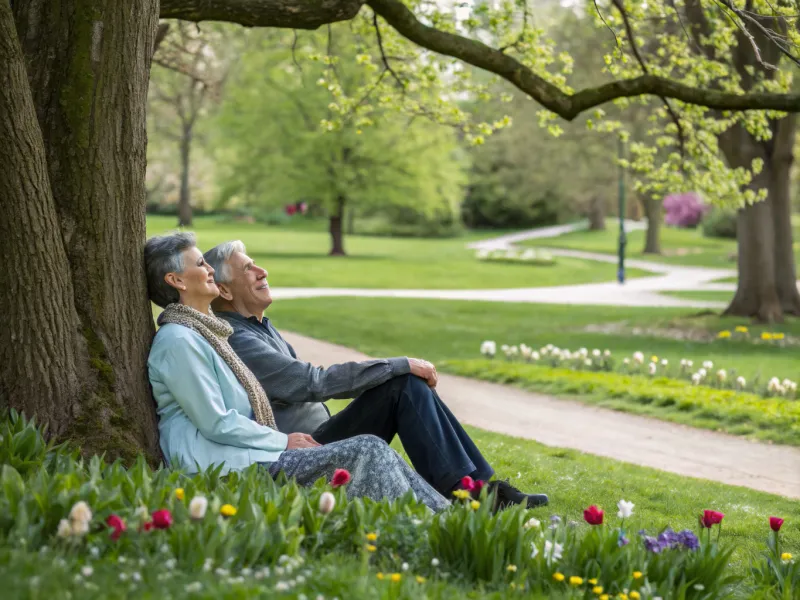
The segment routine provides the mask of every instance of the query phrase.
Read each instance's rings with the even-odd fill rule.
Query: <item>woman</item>
[[[282,471],[302,485],[311,485],[320,477],[330,478],[337,467],[349,470],[352,476],[348,496],[366,496],[376,500],[386,497],[397,498],[412,490],[418,499],[434,510],[443,510],[449,502],[425,482],[386,442],[375,436],[364,435],[323,446],[304,433],[285,434],[277,430],[268,398],[258,381],[233,351],[227,341],[232,332],[231,326],[213,315],[209,304],[220,294],[213,279],[214,269],[206,264],[192,233],[176,233],[149,239],[145,247],[146,274],[151,301],[164,309],[158,319],[160,328],[153,343],[148,360],[149,376],[157,406],[161,447],[171,465],[191,473],[203,470],[213,464],[224,463],[223,472],[243,469],[255,463],[266,463],[272,476]]]

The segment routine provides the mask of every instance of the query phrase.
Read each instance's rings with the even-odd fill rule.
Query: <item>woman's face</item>
[[[175,275],[175,282],[181,298],[181,303],[190,304],[197,300],[206,299],[210,302],[220,294],[213,277],[214,269],[206,263],[200,251],[196,246],[183,251],[184,272]]]

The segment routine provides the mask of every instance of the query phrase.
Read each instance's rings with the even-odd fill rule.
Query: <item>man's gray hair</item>
[[[217,283],[230,283],[231,279],[231,271],[228,262],[234,252],[238,252],[246,254],[246,248],[242,241],[237,240],[222,243],[207,251],[204,256],[205,261],[212,266],[215,271],[214,278]]]
[[[146,241],[144,252],[146,275],[149,295],[151,300],[160,307],[164,308],[168,305],[179,301],[179,291],[168,284],[163,277],[169,272],[182,273],[185,268],[183,257],[183,251],[196,246],[196,239],[194,234],[190,232],[178,232],[171,234],[153,237]]]

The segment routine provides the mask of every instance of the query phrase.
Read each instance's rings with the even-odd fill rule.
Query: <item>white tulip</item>
[[[73,505],[69,515],[70,521],[89,522],[92,518],[92,513],[88,505],[85,501],[79,501]]]
[[[603,356],[607,358],[611,356],[611,351],[607,349],[605,349],[603,353]]]
[[[62,538],[66,538],[72,536],[72,527],[70,521],[67,519],[61,519],[58,526],[57,535]]]
[[[642,352],[636,351],[633,355],[633,360],[641,365],[644,361],[644,356]]]
[[[657,371],[657,364],[655,363],[650,363],[649,366],[649,371],[650,375],[655,375]]]
[[[321,495],[320,499],[319,508],[320,512],[324,514],[328,514],[333,511],[336,503],[336,499],[332,493],[326,491]]]
[[[661,365],[665,367],[668,365],[668,359],[662,359],[661,361]]]
[[[592,352],[593,357],[600,357],[601,355],[601,351],[598,349],[594,349]]]
[[[540,355],[538,352],[534,351],[533,353],[532,351],[531,358],[535,361],[541,360],[540,359]]]
[[[739,376],[736,380],[737,386],[741,389],[745,388],[746,384],[746,380],[743,376]]]
[[[194,496],[189,504],[189,513],[191,518],[197,520],[203,519],[206,513],[208,505],[208,500],[203,496]]]
[[[705,378],[707,376],[707,372],[705,368],[701,368],[700,370],[699,368],[698,374],[699,374],[701,378]]]
[[[546,540],[545,545],[545,550],[544,554],[548,561],[556,561],[562,558],[563,545],[558,543],[554,543],[549,540]]]
[[[619,518],[629,518],[633,513],[634,503],[622,499],[616,504],[619,510],[618,515]]]
[[[82,536],[88,533],[89,529],[89,521],[72,521],[71,526],[73,536]]]
[[[725,381],[727,377],[727,371],[723,369],[719,369],[717,373],[717,377],[720,382]]]
[[[625,365],[629,365],[630,363],[630,359],[626,357],[626,358],[623,359],[623,364]]]
[[[692,376],[692,382],[695,386],[700,384],[702,380],[702,376],[698,373],[694,373]]]
[[[481,348],[480,350],[481,354],[486,356],[493,357],[496,353],[496,343],[490,340],[486,340],[481,344]]]
[[[587,358],[584,361],[585,366],[589,367],[592,366],[592,360]]]
[[[708,370],[714,369],[713,368],[713,362],[711,361],[704,361],[703,363],[703,367]]]
[[[536,542],[531,542],[531,547],[532,551],[531,555],[531,559],[535,559],[539,552],[539,550],[535,543]]]
[[[530,518],[524,525],[525,530],[526,529],[539,528],[541,524],[540,521],[534,518]]]

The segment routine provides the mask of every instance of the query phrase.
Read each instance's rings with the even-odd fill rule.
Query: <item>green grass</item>
[[[689,266],[736,269],[736,240],[704,237],[701,229],[684,229],[662,226],[661,231],[662,255],[642,254],[645,240],[645,230],[627,232],[627,257],[632,258]],[[579,231],[548,239],[528,240],[525,245],[579,250],[609,254],[617,254],[618,230],[614,222],[609,220],[604,231]],[[800,240],[800,225],[794,224],[794,240]],[[796,261],[800,262],[800,245],[795,252]]]
[[[639,351],[675,361],[685,358],[700,362],[710,359],[721,368],[733,369],[750,380],[756,376],[800,379],[800,361],[795,348],[735,340],[716,340],[717,331],[748,323],[736,318],[721,318],[710,312],[695,316],[685,309],[621,308],[424,300],[351,298],[323,298],[277,301],[267,312],[278,328],[294,331],[354,348],[373,356],[416,356],[435,361],[477,358],[482,340],[495,340],[498,345],[525,343],[536,348],[550,343],[574,350],[580,347],[610,349],[618,358]],[[761,331],[783,332],[789,337],[800,337],[800,320],[792,319],[781,325],[763,326],[749,325],[751,334],[756,339]]]
[[[734,295],[733,291],[688,291],[669,291],[661,292],[661,294],[674,297],[690,300],[726,302],[730,302]]]
[[[270,282],[276,287],[332,287],[386,289],[476,289],[538,287],[609,281],[615,280],[616,266],[574,259],[559,258],[556,266],[539,266],[520,264],[500,264],[478,261],[466,247],[467,241],[500,235],[496,233],[473,233],[454,239],[413,239],[355,236],[345,236],[346,257],[329,257],[329,236],[326,232],[293,227],[271,227],[255,224],[224,222],[214,218],[197,218],[191,230],[197,234],[199,247],[204,250],[226,240],[241,239],[247,247],[249,255],[269,271]],[[148,222],[148,237],[175,229],[174,217],[149,217]],[[640,277],[650,274],[645,271],[633,269],[627,272],[629,277]]]

